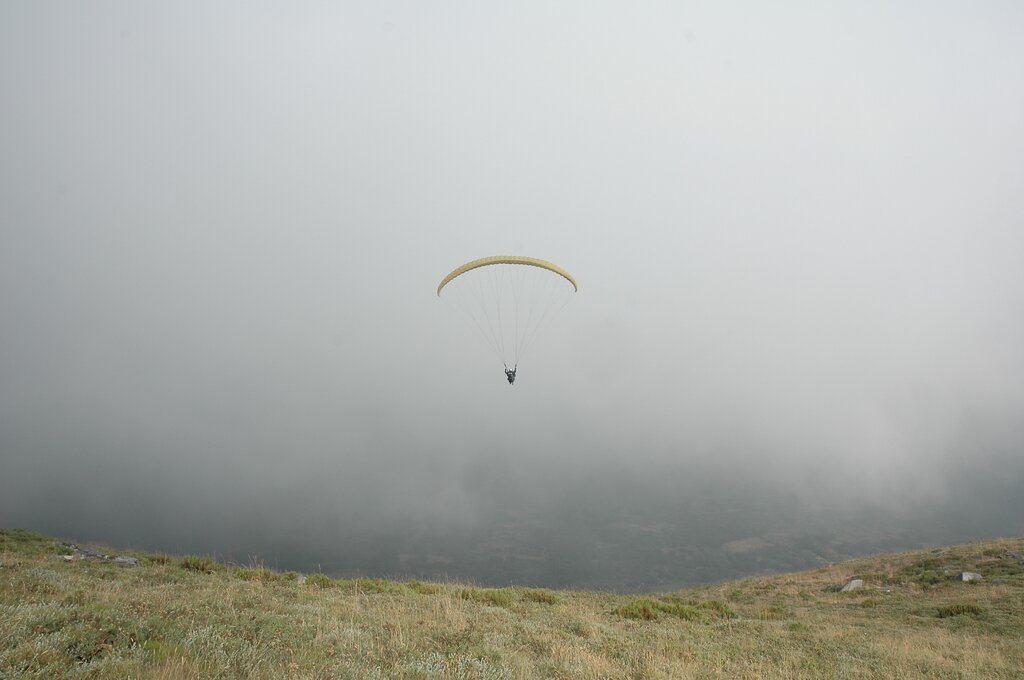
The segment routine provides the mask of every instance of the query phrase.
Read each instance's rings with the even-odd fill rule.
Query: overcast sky
[[[193,552],[245,526],[265,542],[303,533],[313,546],[355,526],[367,532],[407,516],[448,528],[486,525],[489,508],[543,507],[571,486],[601,488],[622,476],[682,490],[696,469],[719,469],[704,495],[751,487],[786,491],[811,507],[866,504],[933,507],[960,490],[968,467],[980,498],[1024,480],[1024,4],[1009,2],[563,3],[49,3],[5,2],[0,15],[0,524]],[[542,257],[570,270],[581,288],[533,348],[512,388],[482,342],[434,294],[440,278],[465,260],[505,253]],[[979,533],[1024,532],[1020,521],[979,527]]]

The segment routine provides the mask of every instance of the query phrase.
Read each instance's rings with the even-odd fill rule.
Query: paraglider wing
[[[470,261],[456,268],[443,278],[437,287],[437,296],[468,318],[486,344],[504,364],[510,385],[514,379],[515,368],[547,319],[563,307],[578,289],[577,281],[564,269],[546,260],[522,256],[491,256]]]
[[[578,286],[575,280],[567,271],[552,263],[541,259],[521,256],[492,256],[471,261],[457,268],[447,275],[439,284],[437,290],[437,295],[440,296],[441,290],[450,282],[457,277],[476,268],[492,265],[504,264],[519,265],[527,265],[549,270],[563,277],[571,283],[574,289],[578,293]]]

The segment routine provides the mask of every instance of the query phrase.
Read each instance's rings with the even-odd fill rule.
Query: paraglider
[[[566,305],[578,286],[572,275],[558,265],[536,258],[521,256],[492,256],[471,261],[458,267],[443,278],[437,288],[437,295],[467,316],[481,337],[503,363],[505,375],[510,385],[514,384],[518,365],[545,323]]]

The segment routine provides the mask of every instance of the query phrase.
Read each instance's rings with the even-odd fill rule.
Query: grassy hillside
[[[802,573],[745,580],[643,597],[521,588],[485,589],[459,584],[350,580],[220,565],[204,557],[177,557],[96,549],[100,552],[137,558],[139,567],[124,566],[105,558],[64,559],[83,556],[53,539],[19,530],[0,530],[0,678],[482,678],[1024,678],[1024,539],[1005,540],[862,559]],[[863,589],[843,594],[837,588],[855,576],[866,581]],[[964,571],[978,572],[983,580],[966,583],[950,578]]]

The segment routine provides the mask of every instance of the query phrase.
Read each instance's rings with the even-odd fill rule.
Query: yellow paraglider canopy
[[[533,266],[548,270],[563,277],[573,285],[574,290],[578,292],[578,287],[574,278],[566,271],[560,267],[550,262],[536,258],[521,256],[492,256],[471,261],[457,268],[447,275],[440,283],[437,289],[437,295],[440,296],[440,292],[447,284],[460,275],[477,268],[490,265],[505,264]]]

